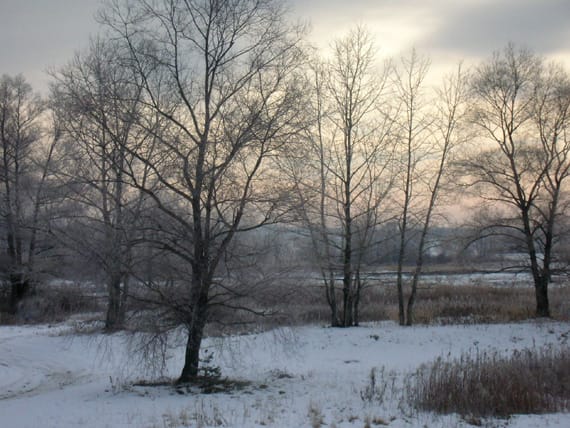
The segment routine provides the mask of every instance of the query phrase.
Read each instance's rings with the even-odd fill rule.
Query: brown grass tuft
[[[570,348],[557,349],[550,347],[517,350],[508,356],[495,352],[464,353],[461,357],[453,359],[440,358],[430,364],[421,367],[407,379],[406,389],[409,403],[416,408],[445,414],[457,413],[465,417],[507,417],[514,414],[536,414],[568,410],[570,402]]]

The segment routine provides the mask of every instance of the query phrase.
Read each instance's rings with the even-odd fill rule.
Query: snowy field
[[[434,273],[424,272],[422,275],[422,280],[425,284],[436,285],[471,286],[478,286],[482,285],[503,288],[510,288],[517,287],[524,288],[532,287],[532,277],[530,273],[525,271],[517,272],[500,272],[478,271],[480,272],[462,273],[455,273],[451,272],[439,273]],[[369,272],[362,275],[362,279],[369,281],[373,283],[376,281],[387,284],[393,284],[396,279],[396,273],[393,271],[381,271],[377,272]],[[320,276],[312,274],[301,276],[297,279],[309,279],[317,284],[322,281]],[[567,277],[554,276],[552,286],[555,287],[560,283],[566,283]],[[411,278],[411,273],[404,273],[403,277],[407,279]],[[342,283],[342,276],[339,276],[334,279]]]
[[[406,373],[440,356],[457,355],[466,350],[498,350],[504,352],[546,344],[564,344],[570,330],[570,324],[553,322],[532,322],[502,325],[420,326],[405,329],[389,321],[350,329],[334,329],[315,326],[281,329],[263,333],[207,340],[205,350],[214,353],[214,363],[222,368],[224,376],[247,381],[241,390],[212,394],[180,393],[168,386],[133,386],[134,381],[151,378],[145,368],[130,358],[124,335],[76,335],[70,325],[0,327],[0,427],[196,427],[217,426],[240,427],[315,427],[364,427],[368,419],[373,427],[385,423],[392,427],[460,427],[469,426],[456,415],[442,416],[419,412],[402,405],[397,394],[369,401],[363,398],[371,370],[384,368],[385,378],[397,382]],[[570,427],[570,414],[516,416],[506,420],[487,420],[485,426],[534,427]],[[182,347],[172,350],[168,363],[168,376],[175,377],[182,362]]]

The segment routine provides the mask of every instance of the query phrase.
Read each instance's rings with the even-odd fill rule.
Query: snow
[[[132,382],[152,376],[133,357],[124,334],[77,334],[69,324],[46,326],[0,327],[0,427],[177,427],[181,426],[278,427],[311,427],[311,420],[321,420],[328,427],[364,427],[366,418],[388,421],[390,427],[468,427],[457,415],[437,415],[402,409],[396,397],[386,397],[385,402],[363,400],[361,396],[373,367],[396,378],[439,356],[458,355],[467,350],[496,350],[504,352],[546,344],[565,344],[570,328],[570,324],[544,321],[510,324],[401,327],[391,322],[373,323],[359,328],[337,329],[314,326],[279,329],[257,334],[207,339],[203,350],[214,355],[214,363],[222,368],[224,376],[250,382],[243,390],[212,394],[187,393],[182,395],[169,386],[148,387],[134,386]],[[570,414],[546,415],[521,415],[505,420],[492,421],[490,426],[529,427],[570,427]],[[183,351],[181,347],[172,350],[168,359],[167,376],[175,377],[181,367]]]

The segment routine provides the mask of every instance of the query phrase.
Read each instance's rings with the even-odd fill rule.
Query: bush
[[[16,317],[16,322],[35,323],[56,322],[63,321],[73,314],[93,312],[97,312],[102,310],[101,304],[101,299],[83,292],[78,284],[73,284],[68,286],[53,288],[46,287],[38,289],[31,295],[23,299],[18,306],[18,311]]]
[[[419,409],[447,414],[452,413],[473,417],[507,417],[513,414],[535,414],[562,411],[568,409],[570,402],[570,348],[555,349],[551,347],[517,350],[508,357],[497,352],[488,353],[484,352],[466,353],[455,359],[440,358],[428,365],[423,366],[407,378],[406,387],[409,404]]]

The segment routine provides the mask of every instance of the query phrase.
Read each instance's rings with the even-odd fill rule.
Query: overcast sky
[[[356,24],[363,24],[375,35],[380,54],[396,56],[414,46],[421,52],[432,57],[433,73],[463,59],[470,64],[487,57],[510,41],[529,47],[545,57],[562,60],[570,67],[570,0],[291,0],[295,17],[312,22],[311,40],[325,48],[334,37],[340,36]],[[93,17],[99,6],[101,0],[0,0],[0,74],[16,74],[21,72],[38,89],[45,90],[49,78],[45,74],[46,69],[64,64],[76,50],[87,47],[90,35],[97,34],[98,26]]]

